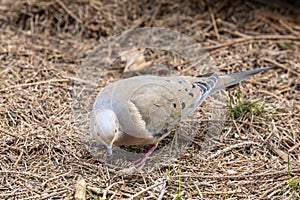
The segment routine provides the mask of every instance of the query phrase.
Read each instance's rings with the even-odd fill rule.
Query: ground
[[[80,191],[86,183],[87,199],[265,199],[299,199],[300,189],[300,52],[300,6],[298,1],[267,1],[263,0],[243,1],[195,1],[107,1],[85,0],[76,1],[64,0],[19,0],[13,1],[1,0],[0,5],[0,142],[0,199],[75,199],[75,191]],[[201,139],[195,140],[182,156],[175,159],[172,164],[147,171],[141,169],[133,175],[120,174],[117,170],[94,158],[81,143],[72,113],[74,84],[78,69],[90,51],[110,36],[135,28],[152,26],[168,28],[189,36],[201,44],[209,53],[221,74],[231,73],[247,69],[270,66],[274,68],[258,75],[238,86],[229,89],[227,93],[233,100],[227,104],[227,116],[217,147],[205,152],[199,153],[198,145]],[[183,68],[176,67],[179,73]]]

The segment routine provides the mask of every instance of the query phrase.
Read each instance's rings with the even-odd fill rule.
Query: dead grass
[[[0,199],[74,199],[77,180],[84,179],[87,185],[87,199],[158,199],[198,199],[202,198],[211,199],[299,199],[300,187],[297,177],[300,173],[300,50],[299,4],[292,1],[276,1],[272,4],[262,0],[252,1],[161,1],[154,3],[146,1],[133,2],[128,0],[120,2],[84,0],[77,1],[61,0],[40,1],[30,0],[0,1],[0,136]],[[77,68],[90,50],[108,37],[126,30],[146,26],[159,26],[174,29],[191,37],[200,42],[208,50],[222,73],[228,73],[263,66],[275,66],[273,69],[239,85],[241,103],[257,102],[264,105],[264,112],[247,112],[242,119],[231,119],[229,113],[217,147],[208,152],[199,153],[198,141],[194,142],[184,154],[169,166],[162,166],[150,172],[139,172],[135,175],[120,175],[113,169],[93,158],[81,143],[77,134],[72,113],[72,95],[74,78],[78,72]],[[228,92],[237,99],[237,91],[235,87]]]

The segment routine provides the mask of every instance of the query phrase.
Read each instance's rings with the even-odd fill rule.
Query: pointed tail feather
[[[211,95],[219,91],[220,90],[225,89],[225,88],[236,84],[251,77],[252,76],[260,72],[262,72],[270,69],[274,67],[265,67],[263,68],[254,69],[240,72],[233,73],[228,75],[220,76],[220,77],[217,83],[213,89],[211,90],[210,95]]]

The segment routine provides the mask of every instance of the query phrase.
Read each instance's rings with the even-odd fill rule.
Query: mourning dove
[[[270,67],[256,69],[234,73],[227,75],[221,76],[217,73],[206,74],[199,77],[180,76],[166,77],[153,76],[151,75],[138,76],[120,80],[110,84],[102,89],[98,95],[94,104],[90,122],[91,134],[96,141],[101,145],[105,145],[110,156],[112,155],[112,149],[113,145],[141,145],[154,144],[143,157],[135,162],[136,165],[143,163],[155,149],[158,143],[169,134],[171,130],[184,120],[209,96],[227,87],[238,83],[252,76],[257,73],[264,71],[270,68]]]

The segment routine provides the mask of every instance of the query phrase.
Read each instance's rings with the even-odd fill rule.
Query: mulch
[[[18,0],[14,1],[2,0],[0,4],[0,176],[0,199],[76,199],[97,199],[290,199],[299,199],[300,189],[300,25],[300,5],[298,1],[268,1],[264,0],[240,1],[217,0],[207,1],[202,0],[178,1],[111,1],[81,0],[77,1],[63,0]],[[139,169],[133,174],[122,174],[116,169],[94,157],[83,145],[74,121],[73,108],[75,84],[79,69],[91,51],[110,37],[140,27],[163,27],[180,32],[199,42],[212,58],[220,74],[224,74],[261,67],[273,66],[274,68],[258,75],[233,88],[229,88],[227,93],[234,106],[254,104],[254,108],[234,119],[227,101],[226,118],[217,146],[209,151],[200,151],[201,135],[195,136],[195,139],[181,156],[175,158],[171,164],[159,166],[151,170]],[[165,52],[148,50],[144,51],[153,59],[166,62],[176,73],[187,75],[196,74],[192,71],[184,70],[185,62]],[[98,84],[106,84],[124,76],[123,71],[124,64],[121,59],[119,69],[108,72],[108,77],[102,77]]]

